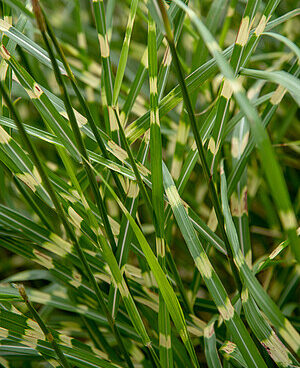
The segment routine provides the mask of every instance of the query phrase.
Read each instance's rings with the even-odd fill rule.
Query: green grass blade
[[[127,26],[125,32],[125,36],[123,44],[121,51],[120,56],[118,67],[115,80],[112,101],[114,106],[115,105],[117,104],[118,96],[120,91],[125,70],[127,60],[128,56],[130,41],[134,23],[136,13],[138,5],[138,0],[133,0],[131,3],[130,11],[128,19]]]
[[[157,73],[157,60],[156,37],[156,25],[149,12],[148,23],[148,63],[150,94],[150,144],[151,166],[152,192],[152,198],[154,218],[154,222],[156,237],[156,252],[159,263],[166,273],[164,223],[164,211],[163,190],[162,167],[162,144],[158,106]],[[159,330],[160,352],[160,359],[162,367],[173,367],[171,336],[170,317],[163,297],[160,291],[159,310],[158,320]]]
[[[214,325],[216,321],[217,317],[218,316],[216,316],[211,319],[207,325],[204,330],[204,341],[205,353],[207,361],[208,367],[211,368],[221,368],[222,366],[218,354],[216,346],[216,338],[214,329]]]

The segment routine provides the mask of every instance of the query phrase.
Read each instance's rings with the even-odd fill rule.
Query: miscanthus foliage
[[[1,13],[0,78],[1,107],[0,127],[0,367],[140,367],[210,367],[298,367],[300,350],[299,291],[300,246],[297,230],[297,216],[300,209],[299,178],[299,119],[300,88],[299,9],[296,1],[263,0],[199,0],[50,1],[3,0],[0,4]]]

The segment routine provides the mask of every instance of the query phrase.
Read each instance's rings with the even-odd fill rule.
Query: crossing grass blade
[[[262,76],[262,72],[257,70],[253,70],[247,69],[246,68],[241,70],[241,74],[256,78],[260,76],[260,79],[264,79],[282,86],[288,90],[289,92],[293,97],[299,106],[300,102],[299,97],[300,92],[299,83],[298,79],[297,79],[288,73],[287,73],[283,71],[276,71],[270,72],[264,71]]]

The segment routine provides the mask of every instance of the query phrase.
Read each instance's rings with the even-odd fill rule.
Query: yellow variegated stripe
[[[78,46],[82,49],[86,49],[87,45],[87,43],[85,35],[83,32],[79,32],[77,35]]]
[[[145,177],[149,177],[150,175],[150,171],[144,166],[140,163],[139,162],[137,163],[136,164],[138,168],[140,173]]]
[[[121,161],[125,161],[128,159],[128,155],[126,151],[124,150],[113,141],[111,140],[107,141],[108,149],[112,154],[117,155],[117,156]]]
[[[8,144],[11,139],[11,137],[2,127],[1,125],[0,128],[0,144]]]
[[[235,9],[230,6],[229,5],[226,16],[228,17],[232,17],[234,15],[235,11]]]
[[[171,347],[171,336],[169,335],[167,336],[161,333],[159,335],[159,342],[160,346],[165,347],[163,348],[170,349]]]
[[[0,49],[0,54],[3,59],[8,60],[12,57],[11,56],[10,54],[3,44],[1,44]]]
[[[299,350],[299,336],[297,332],[290,322],[286,319],[284,321],[284,327],[279,328],[278,333],[287,341],[294,351],[298,352]]]
[[[156,237],[156,243],[157,255],[161,257],[165,257],[165,248],[164,239]]]
[[[146,48],[144,52],[141,60],[141,64],[146,68],[144,69],[148,69],[148,48]]]
[[[171,206],[175,206],[176,207],[180,205],[181,203],[181,199],[179,195],[175,186],[176,185],[170,185],[166,190],[167,197],[169,198],[169,203],[170,201]]]
[[[247,187],[244,187],[239,197],[238,196],[236,192],[233,193],[231,197],[231,211],[233,216],[240,217],[244,214],[248,214],[247,197]]]
[[[213,137],[212,136],[209,140],[208,146],[208,150],[214,155],[217,153],[218,149],[216,146],[215,141]]]
[[[255,30],[255,35],[258,37],[262,34],[266,26],[267,22],[266,14],[265,16],[264,14],[261,18],[259,23]]]
[[[267,340],[264,340],[261,342],[264,347],[266,347],[267,351],[274,361],[279,363],[281,365],[279,366],[289,367],[292,363],[291,359],[289,358],[287,350],[277,336],[273,330]]]
[[[247,145],[249,137],[249,131],[247,131],[245,135],[242,137],[242,141],[240,142],[237,137],[233,137],[232,139],[232,143],[231,152],[233,157],[236,158],[241,155],[244,151]]]
[[[196,265],[199,270],[204,277],[208,279],[210,279],[212,276],[212,272],[213,270],[211,265],[206,254],[203,251],[195,260]]]
[[[50,251],[59,255],[64,258],[67,254],[70,254],[74,252],[72,244],[66,241],[54,233],[51,233],[49,237],[51,241],[52,242],[46,242],[43,244],[46,249],[50,250]]]
[[[232,91],[233,93],[230,82],[226,79],[225,80],[222,88],[221,95],[227,99],[230,99],[232,95]]]
[[[280,103],[284,96],[287,90],[283,87],[283,86],[279,85],[274,92],[270,100],[270,101],[272,105],[278,105]]]
[[[157,93],[157,78],[156,76],[152,76],[150,77],[149,77],[150,93],[155,94]]]
[[[43,92],[40,86],[35,82],[33,85],[31,90],[29,89],[25,89],[28,95],[31,99],[39,99],[43,93]]]
[[[33,252],[37,260],[40,264],[48,269],[50,269],[54,268],[53,262],[51,258],[45,254],[35,249],[34,248]]]
[[[0,144],[3,150],[8,156],[12,162],[12,164],[8,166],[14,175],[21,180],[35,193],[38,189],[38,194],[42,196],[43,199],[48,198],[47,194],[42,186],[42,180],[37,169],[32,163],[28,157],[27,153],[25,153],[16,141],[0,126]]]
[[[4,19],[0,19],[0,30],[3,31],[7,31],[13,26],[9,23],[11,22],[8,22]]]
[[[295,213],[291,210],[285,211],[281,210],[280,212],[279,210],[279,216],[281,220],[283,226],[285,230],[294,229],[292,228],[297,228],[297,221],[295,215]]]
[[[110,52],[109,51],[109,47],[108,42],[107,35],[103,36],[103,35],[99,33],[98,36],[98,38],[100,46],[101,52],[101,56],[105,58],[109,57]]]
[[[237,347],[236,346],[233,342],[229,341],[227,341],[220,349],[220,351],[222,351],[224,356],[226,356],[230,358],[232,353],[236,350]]]
[[[241,46],[245,46],[249,37],[250,28],[249,21],[249,16],[247,16],[242,19],[242,20],[238,34],[236,41],[236,45],[237,44]]]
[[[133,199],[137,198],[139,192],[138,185],[134,182],[131,181],[129,185],[129,188],[127,194],[128,197]]]
[[[216,210],[212,209],[209,215],[208,222],[207,224],[211,230],[215,232],[217,228],[218,224],[218,222],[215,211]]]
[[[112,107],[110,106],[108,106],[108,112],[109,116],[110,128],[112,132],[115,131],[116,131],[120,128],[118,128],[118,124],[116,118],[115,113]]]
[[[146,271],[142,273],[142,275],[145,281],[145,285],[149,288],[151,288],[157,286],[157,284],[154,277],[152,272],[150,271]]]
[[[234,317],[234,313],[235,313],[234,309],[228,297],[226,297],[224,304],[217,306],[218,309],[223,319],[227,321],[232,319]]]
[[[214,333],[214,327],[213,322],[212,324],[208,324],[204,329],[204,337],[208,339],[212,337]]]
[[[21,180],[34,192],[36,191],[37,186],[39,186],[39,184],[36,179],[36,178],[31,175],[30,173],[26,173],[22,174],[19,173],[15,175]]]
[[[68,213],[71,218],[73,223],[76,227],[80,228],[81,224],[81,223],[83,220],[83,218],[71,207],[69,207],[68,212]]]

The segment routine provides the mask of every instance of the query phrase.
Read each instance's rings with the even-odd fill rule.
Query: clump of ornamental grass
[[[131,367],[147,368],[196,367],[297,367],[300,348],[298,303],[300,250],[296,217],[299,212],[299,127],[297,117],[300,100],[299,65],[299,9],[295,9],[295,1],[182,0],[82,1],[2,0],[1,5],[0,85],[1,101],[0,132],[0,251],[1,256],[0,311],[0,365],[4,367]]]

